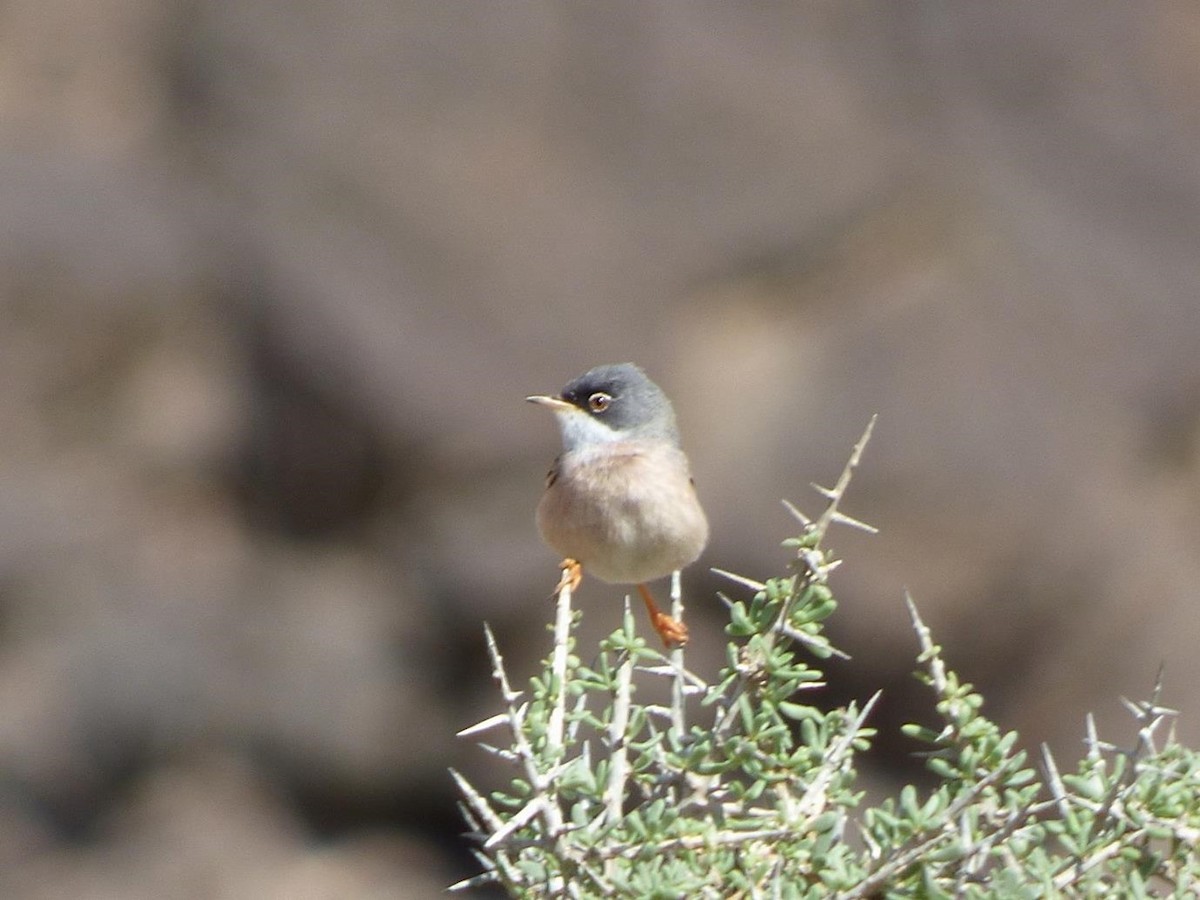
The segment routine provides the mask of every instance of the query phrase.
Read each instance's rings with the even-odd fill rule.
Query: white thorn
[[[766,586],[763,582],[756,581],[747,577],[718,568],[713,568],[709,570],[734,582],[750,588],[756,591],[765,590]]]

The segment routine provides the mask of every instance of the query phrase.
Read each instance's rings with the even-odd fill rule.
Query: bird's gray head
[[[567,384],[557,397],[534,396],[526,399],[552,408],[559,422],[565,450],[569,452],[586,446],[618,441],[642,439],[664,441],[677,446],[679,441],[673,408],[665,394],[639,367],[631,363],[597,366]]]

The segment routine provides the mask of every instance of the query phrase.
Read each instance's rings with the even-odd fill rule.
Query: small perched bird
[[[658,608],[644,583],[670,574],[696,561],[707,543],[708,524],[694,489],[688,460],[680,446],[673,407],[663,391],[633,363],[597,366],[566,385],[558,396],[534,395],[525,399],[550,409],[557,417],[564,449],[553,464],[535,518],[544,541],[563,557],[563,585],[577,586],[585,569],[607,583],[637,585],[655,629],[668,647],[687,643],[687,627]]]

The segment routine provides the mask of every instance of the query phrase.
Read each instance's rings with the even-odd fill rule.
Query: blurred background
[[[723,640],[712,565],[760,578],[783,571],[781,540],[795,529],[778,500],[820,510],[809,481],[831,483],[872,412],[880,421],[845,509],[881,528],[880,535],[835,534],[841,607],[829,628],[856,661],[830,669],[829,704],[885,690],[873,778],[914,777],[913,747],[891,736],[902,721],[929,715],[902,596],[909,589],[956,667],[987,694],[991,716],[1074,761],[1089,709],[1109,740],[1129,744],[1134,729],[1118,697],[1146,698],[1165,663],[1165,702],[1182,708],[1181,738],[1200,742],[1200,553],[1200,8],[1190,2],[655,2],[271,2],[267,0],[13,0],[0,10],[0,895],[16,898],[429,897],[475,869],[462,844],[449,763],[487,787],[506,775],[454,731],[496,711],[480,627],[490,621],[520,682],[546,651],[556,559],[537,539],[532,513],[559,438],[550,416],[522,402],[597,363],[636,360],[673,396],[714,535],[687,581],[695,669],[715,673]],[[590,580],[581,591],[586,643],[618,626],[620,590]]]

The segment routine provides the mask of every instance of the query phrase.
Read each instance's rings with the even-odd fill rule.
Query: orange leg
[[[660,610],[645,585],[639,583],[637,587],[649,613],[652,625],[666,647],[671,648],[680,647],[686,644],[688,639],[688,631],[683,622],[677,620]]]
[[[562,576],[554,591],[556,595],[565,588],[569,588],[573,592],[578,588],[583,576],[582,563],[572,558],[566,558],[561,563]]]

